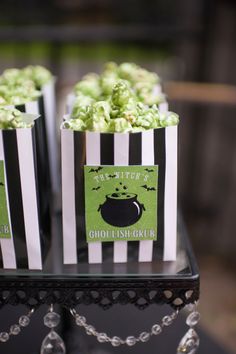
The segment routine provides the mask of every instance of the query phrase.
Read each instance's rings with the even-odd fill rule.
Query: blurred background
[[[164,89],[168,96],[171,110],[175,111],[182,117],[179,129],[179,201],[201,270],[201,299],[202,325],[226,352],[236,352],[236,231],[236,64],[236,2],[232,0],[184,0],[180,1],[162,0],[121,0],[117,1],[101,0],[7,0],[0,0],[0,71],[12,67],[20,67],[30,64],[43,64],[57,76],[58,114],[58,126],[64,111],[64,100],[72,85],[89,71],[100,71],[105,61],[113,60],[119,62],[132,61],[158,73],[162,77]]]

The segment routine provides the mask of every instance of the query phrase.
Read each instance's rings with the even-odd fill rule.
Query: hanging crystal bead
[[[57,326],[58,326],[58,325],[60,321],[60,315],[52,311],[53,312],[48,312],[44,317],[44,324],[46,327],[53,328]]]
[[[76,315],[75,321],[78,326],[83,326],[86,322],[86,318],[84,316]]]
[[[162,329],[160,325],[156,324],[152,326],[152,334],[157,335],[161,333],[162,331]]]
[[[53,330],[51,330],[47,336],[44,339],[42,343],[40,354],[65,354],[66,352],[65,345],[61,337]]]
[[[188,316],[186,320],[186,324],[190,327],[194,327],[199,322],[200,318],[200,313],[196,311],[192,312],[188,315]]]
[[[19,325],[15,324],[11,326],[10,329],[10,334],[13,335],[18,335],[20,333],[21,329]]]
[[[162,324],[165,326],[167,326],[171,325],[173,321],[171,317],[172,316],[164,316],[162,320]]]
[[[132,346],[136,344],[137,341],[135,337],[133,336],[129,336],[125,339],[127,340],[125,341],[128,346]]]
[[[0,335],[0,340],[1,342],[5,342],[9,340],[9,334],[6,332],[1,332]]]
[[[19,320],[19,325],[23,327],[27,327],[28,326],[30,322],[30,318],[28,316],[24,315],[20,317]]]
[[[119,346],[121,343],[121,339],[119,337],[115,336],[113,338],[112,336],[111,343],[114,347],[115,347]]]
[[[99,333],[97,337],[97,340],[101,343],[103,343],[107,341],[107,337],[106,333]]]
[[[95,331],[96,331],[94,327],[91,325],[90,325],[86,327],[86,333],[89,335],[94,335]]]
[[[190,312],[194,311],[194,310],[196,307],[196,305],[192,303],[188,304],[185,306],[185,308],[186,310]]]
[[[199,337],[195,330],[191,328],[188,331],[181,340],[177,349],[177,354],[196,354],[200,342]]]
[[[150,338],[150,334],[147,332],[142,332],[139,337],[142,342],[147,342]]]

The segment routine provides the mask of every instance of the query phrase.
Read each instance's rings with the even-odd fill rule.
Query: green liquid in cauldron
[[[125,200],[130,199],[136,197],[136,194],[131,193],[127,193],[123,192],[124,193],[115,193],[107,195],[108,198],[118,200]]]

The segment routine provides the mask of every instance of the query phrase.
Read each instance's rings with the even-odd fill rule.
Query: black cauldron
[[[115,193],[106,195],[106,199],[104,203],[98,207],[98,211],[100,211],[102,217],[105,222],[113,226],[122,227],[130,226],[134,224],[141,218],[143,210],[145,210],[144,205],[139,203],[137,199],[137,194],[129,193]]]

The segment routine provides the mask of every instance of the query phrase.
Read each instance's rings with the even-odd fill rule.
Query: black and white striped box
[[[84,165],[94,166],[107,165],[123,166],[136,165],[158,165],[159,170],[158,187],[158,241],[143,240],[139,242],[138,262],[150,262],[153,258],[153,242],[158,242],[158,246],[161,251],[163,260],[170,261],[176,259],[176,251],[177,185],[177,125],[138,133],[107,133],[83,132],[61,129],[62,159],[62,191],[63,213],[63,247],[65,264],[76,264],[78,252],[86,240],[85,214],[84,177]],[[113,245],[113,262],[118,263],[128,262],[128,241],[115,241]],[[101,242],[92,242],[87,244],[88,250],[88,263],[103,263],[103,246]],[[161,111],[166,111],[168,107],[167,103],[163,103],[160,107]]]
[[[4,185],[10,232],[10,238],[0,238],[0,262],[0,266],[7,269],[24,268],[39,270],[42,269],[42,258],[43,246],[46,245],[48,236],[45,233],[49,226],[42,225],[45,221],[45,214],[40,205],[39,196],[44,193],[42,186],[39,182],[40,169],[38,170],[40,163],[38,159],[38,155],[36,140],[36,125],[40,123],[40,117],[35,120],[35,125],[31,128],[22,128],[10,130],[0,130],[0,160],[3,161],[4,173],[4,178],[3,185]]]

